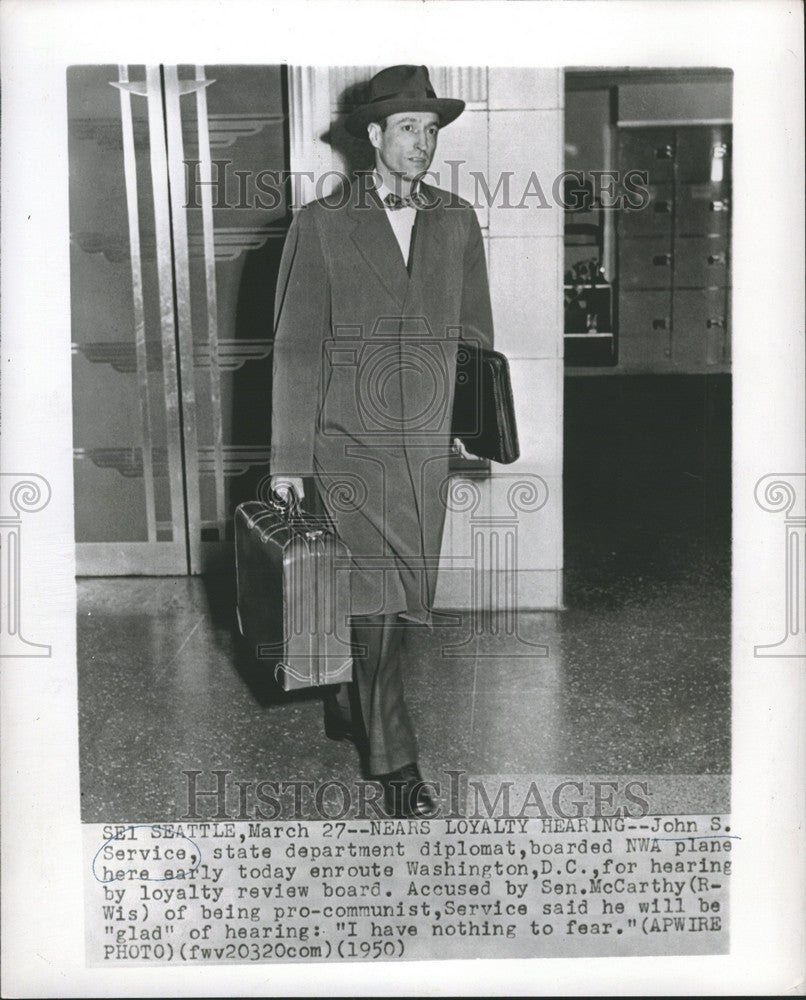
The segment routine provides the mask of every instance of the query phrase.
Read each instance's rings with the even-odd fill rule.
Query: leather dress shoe
[[[421,775],[418,765],[413,762],[379,777],[384,791],[384,802],[387,813],[394,818],[411,818],[433,816],[436,810],[434,801]]]

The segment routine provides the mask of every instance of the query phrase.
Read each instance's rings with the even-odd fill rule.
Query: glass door
[[[231,516],[237,502],[255,495],[259,481],[268,472],[273,294],[282,246],[287,229],[285,75],[282,67],[182,66],[73,66],[68,72],[75,501],[78,575],[199,573],[231,548]]]

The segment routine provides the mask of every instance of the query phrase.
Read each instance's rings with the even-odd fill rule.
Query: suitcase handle
[[[271,490],[267,500],[268,506],[289,518],[301,513],[300,501],[295,491],[290,490],[290,498],[283,494],[279,494],[275,490]]]
[[[310,515],[304,510],[301,502],[296,493],[292,491],[290,500],[285,499],[284,495],[278,495],[275,491],[271,491],[267,500],[267,505],[281,515],[288,526],[295,526],[305,528],[305,535],[310,542],[318,539],[325,533],[321,524],[322,518]]]

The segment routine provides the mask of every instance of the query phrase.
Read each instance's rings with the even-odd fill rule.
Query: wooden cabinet
[[[621,173],[638,170],[646,171],[649,202],[639,209],[623,209],[619,214],[617,233],[618,316],[617,321],[618,367],[625,370],[699,373],[727,370],[730,358],[729,300],[730,296],[731,163],[731,126],[717,124],[666,127],[621,127],[618,134],[618,165]]]
[[[619,252],[619,286],[621,290],[671,288],[672,282],[673,258],[670,234],[662,237],[655,236],[644,239],[623,239],[620,243]]]
[[[703,288],[725,288],[729,283],[729,258],[728,241],[725,236],[714,234],[709,236],[686,236],[676,239],[673,252],[674,270],[674,285],[676,289]]]
[[[622,293],[620,301],[619,326],[619,361],[623,366],[651,364],[657,371],[670,371],[672,364],[672,298],[670,289],[662,290],[637,290]]]
[[[674,296],[674,313],[673,360],[675,365],[686,370],[707,370],[728,364],[728,337],[727,292],[725,288],[678,289]]]
[[[671,184],[650,184],[648,188],[649,203],[644,207],[637,209],[626,208],[622,209],[620,221],[620,231],[625,238],[650,236],[669,236],[672,231],[673,205],[673,188]]]
[[[676,134],[674,129],[649,127],[639,128],[621,128],[619,136],[619,146],[620,160],[628,169],[645,170],[650,173],[650,183],[655,184],[674,181]]]

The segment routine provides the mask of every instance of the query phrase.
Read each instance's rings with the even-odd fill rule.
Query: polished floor
[[[566,380],[566,611],[520,614],[517,635],[496,634],[497,622],[468,642],[470,619],[434,631],[412,626],[406,640],[408,701],[419,733],[421,769],[432,777],[449,768],[479,775],[725,775],[730,765],[730,594],[729,385],[709,379],[641,389],[634,381],[601,378]],[[169,820],[186,814],[187,771],[201,771],[205,787],[212,787],[211,770],[227,770],[229,782],[337,779],[349,784],[361,771],[354,747],[324,739],[321,700],[314,695],[280,695],[264,671],[243,655],[234,635],[234,594],[230,575],[202,578],[99,578],[78,580],[80,739],[83,819],[88,822]],[[530,643],[544,644],[548,655],[535,657]]]

